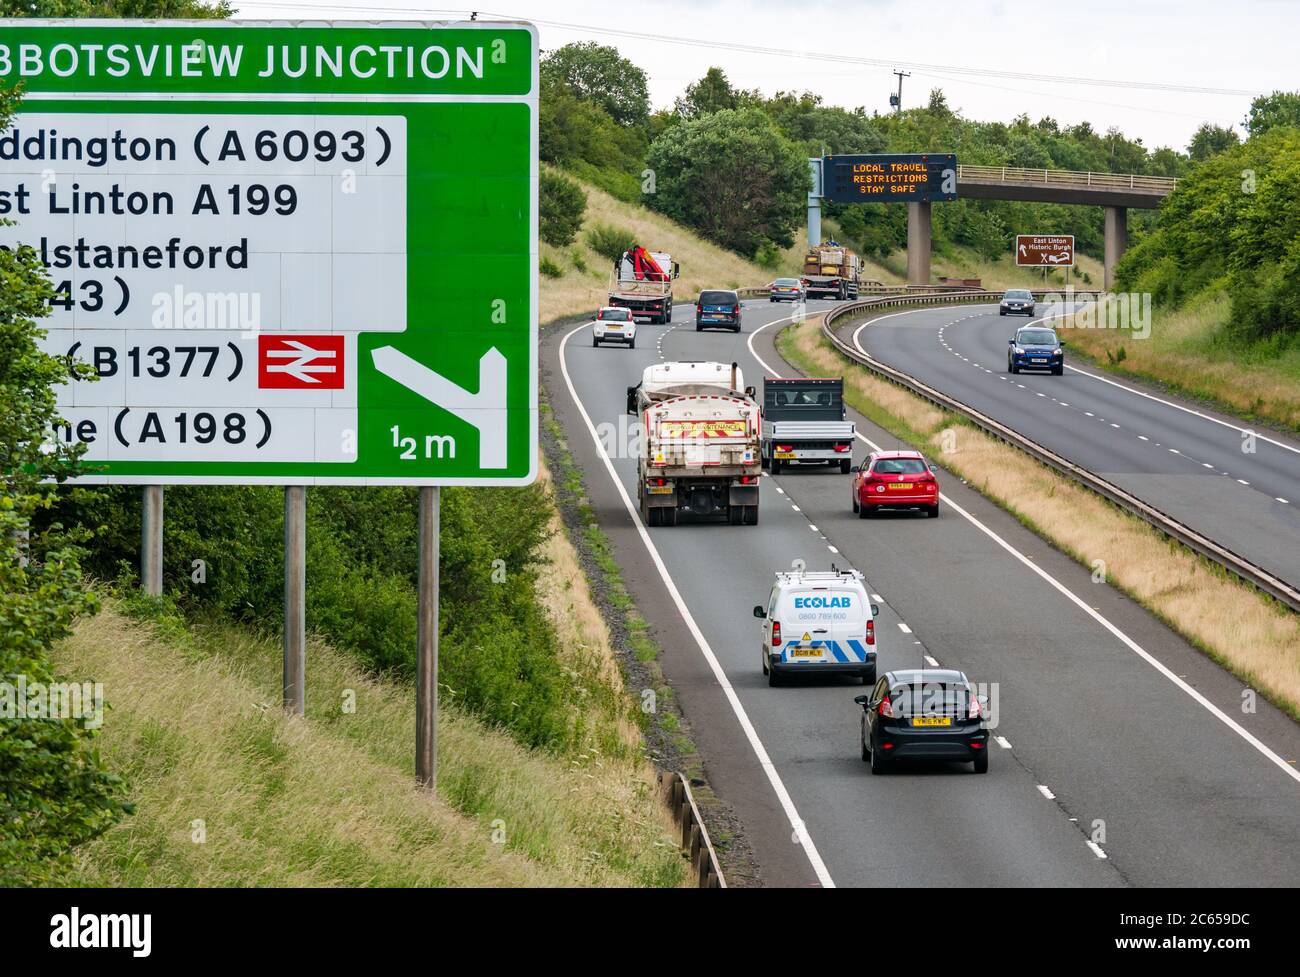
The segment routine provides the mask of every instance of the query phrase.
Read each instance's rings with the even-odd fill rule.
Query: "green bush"
[[[565,247],[572,243],[581,225],[587,204],[586,195],[576,183],[559,174],[544,170],[540,177],[539,233],[542,240],[554,246]]]
[[[636,243],[634,234],[629,230],[602,223],[591,227],[586,234],[586,241],[590,248],[611,261],[618,259],[626,250]]]
[[[563,276],[564,270],[558,263],[546,256],[542,256],[539,260],[539,272],[544,276],[550,278],[559,278]]]

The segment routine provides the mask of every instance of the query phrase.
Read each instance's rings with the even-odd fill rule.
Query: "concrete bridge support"
[[[1116,266],[1127,247],[1127,208],[1123,206],[1106,206],[1104,224],[1104,287],[1108,290],[1112,289],[1114,283]]]
[[[907,284],[912,285],[931,285],[931,233],[932,229],[931,206],[930,202],[908,202],[908,212],[907,257]]]

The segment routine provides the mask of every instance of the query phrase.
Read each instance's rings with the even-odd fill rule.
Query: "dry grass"
[[[1110,582],[1141,603],[1193,643],[1296,718],[1300,718],[1300,617],[1227,575],[1216,566],[1164,537],[1144,522],[1125,513],[1016,450],[955,419],[900,388],[872,377],[865,369],[844,361],[822,337],[819,317],[793,328],[793,336],[782,343],[782,351],[805,371],[823,373],[832,366],[846,377],[846,395],[853,405],[902,437],[913,438],[942,458],[944,465],[1069,555],[1088,566],[1102,559]],[[1224,628],[1225,608],[1230,609],[1231,628]],[[945,440],[957,450],[943,452]]]
[[[431,800],[413,785],[414,706],[411,686],[366,675],[350,657],[313,638],[308,642],[307,721],[287,719],[278,707],[281,663],[279,641],[227,625],[209,625],[168,639],[121,615],[112,602],[57,649],[63,673],[102,681],[112,707],[100,743],[111,764],[127,776],[138,812],[80,853],[78,880],[91,886],[268,885],[676,886],[687,884],[689,868],[677,852],[671,818],[656,792],[654,767],[641,755],[641,735],[610,637],[557,515],[539,591],[561,638],[571,679],[583,692],[573,718],[585,745],[564,757],[529,750],[459,709],[444,689],[439,718],[438,800]],[[207,841],[197,845],[190,836],[195,818],[206,823]]]
[[[633,238],[651,250],[668,251],[680,265],[681,276],[674,284],[675,301],[692,301],[701,289],[762,286],[781,272],[766,270],[721,247],[706,242],[690,230],[642,206],[626,203],[591,185],[578,181],[587,195],[588,204],[583,226],[571,247],[560,249],[543,243],[540,254],[565,270],[561,278],[540,277],[541,322],[592,311],[607,301],[612,258],[598,254],[587,245],[586,232],[599,223],[631,232]],[[784,273],[795,273],[802,263],[802,247],[797,243],[782,258]],[[575,254],[587,270],[576,267]]]
[[[1210,400],[1235,413],[1258,418],[1292,430],[1300,430],[1300,349],[1254,353],[1232,348],[1220,339],[1231,311],[1227,293],[1218,292],[1175,312],[1154,311],[1150,337],[1135,340],[1129,330],[1103,329],[1071,329],[1066,336],[1071,347],[1116,372],[1155,380],[1194,397]]]

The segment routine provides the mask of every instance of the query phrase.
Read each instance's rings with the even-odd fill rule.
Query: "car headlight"
[[[1063,355],[1063,351],[1061,349],[1058,349],[1054,350],[1053,355],[1058,356],[1059,356]]]
[[[1025,351],[1022,347],[1014,347],[1015,354],[1019,355],[1023,355]]]

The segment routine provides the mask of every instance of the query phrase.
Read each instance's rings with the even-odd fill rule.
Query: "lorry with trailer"
[[[763,382],[761,449],[763,463],[775,475],[788,465],[838,465],[841,473],[850,472],[855,438],[855,425],[847,417],[843,401],[843,378],[788,378],[766,377]]]
[[[671,321],[673,301],[673,281],[679,277],[680,269],[668,253],[650,251],[636,244],[615,259],[609,290],[608,306],[629,308],[635,316],[648,317],[651,323],[667,323]]]
[[[645,369],[640,383],[627,389],[627,412],[636,416],[640,425],[638,441],[637,495],[642,518],[648,526],[675,526],[681,513],[704,516],[724,513],[731,525],[755,525],[758,521],[760,471],[760,411],[753,388],[745,388],[738,364],[688,361],[655,364]]]
[[[862,273],[862,262],[860,257],[850,249],[832,241],[809,248],[805,256],[802,280],[807,297],[823,296],[843,300],[858,297]]]

